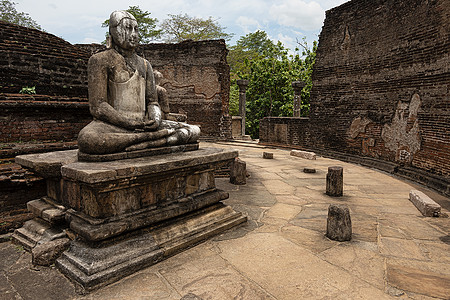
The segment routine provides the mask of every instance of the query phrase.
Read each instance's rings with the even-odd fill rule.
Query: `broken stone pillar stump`
[[[333,167],[329,167],[326,179],[326,194],[330,196],[338,197],[343,195],[343,168],[341,167],[335,166]]]
[[[342,242],[343,241],[347,241],[351,240],[352,234],[352,227],[350,214],[349,209],[346,205],[333,205],[333,204],[329,206],[328,212],[327,225],[327,229],[326,236],[331,239]]]
[[[263,158],[266,159],[273,159],[273,153],[269,152],[263,152]]]
[[[231,164],[230,167],[230,183],[237,185],[242,185],[246,184],[246,173],[247,175],[246,167],[246,163],[238,158],[235,158]]]
[[[246,221],[246,217],[220,202],[228,198],[228,193],[217,189],[215,185],[214,172],[219,166],[231,163],[238,155],[237,151],[209,148],[200,150],[111,161],[89,162],[75,161],[64,163],[59,164],[59,178],[53,178],[54,184],[50,184],[50,194],[56,198],[51,200],[65,208],[65,222],[77,237],[56,261],[56,265],[60,271],[87,291],[112,283],[141,269],[165,259],[221,232]],[[21,161],[29,165],[45,167],[38,154],[21,157]],[[56,216],[60,214],[44,214],[45,211],[53,209],[44,203],[33,203],[32,207],[38,214]],[[47,222],[40,227],[30,223],[29,227],[37,227],[26,232],[44,232],[53,230],[53,225]],[[42,257],[47,262],[54,258],[54,252],[48,250]],[[36,249],[36,260],[41,249]],[[73,156],[73,152],[67,152],[67,156]],[[46,156],[51,162],[51,153]]]
[[[441,209],[441,206],[434,201],[432,199],[422,192],[417,190],[411,190],[409,194],[409,198],[410,200],[422,214],[423,216],[430,217],[438,217],[440,213]]]
[[[316,173],[316,169],[315,168],[311,168],[305,167],[303,170],[304,173]]]

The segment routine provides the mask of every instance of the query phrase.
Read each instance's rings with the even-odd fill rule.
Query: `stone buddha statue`
[[[158,147],[196,143],[200,134],[199,126],[164,119],[163,115],[167,115],[168,107],[163,107],[166,111],[162,112],[158,99],[158,94],[153,70],[150,62],[134,53],[139,41],[137,22],[133,15],[125,11],[116,11],[111,14],[109,22],[110,44],[107,50],[93,55],[88,61],[88,87],[90,112],[95,119],[80,131],[78,139],[79,151],[86,154],[102,155]]]

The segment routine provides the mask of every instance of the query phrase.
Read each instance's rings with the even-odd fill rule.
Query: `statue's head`
[[[126,11],[115,11],[110,15],[109,24],[109,32],[111,39],[111,43],[116,45],[124,49],[130,50],[134,49],[138,46],[139,42],[139,35],[138,31],[137,22],[133,15]]]

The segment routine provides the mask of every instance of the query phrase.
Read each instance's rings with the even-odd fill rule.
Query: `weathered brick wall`
[[[229,67],[226,62],[227,48],[223,40],[197,42],[189,41],[177,44],[152,44],[139,46],[138,52],[149,60],[155,68],[161,72],[165,77],[162,84],[168,91],[171,111],[187,113],[189,123],[201,125],[203,136],[222,138],[231,138],[231,124],[228,119],[229,85]],[[0,21],[0,93],[10,94],[19,92],[22,88],[36,86],[36,94],[45,95],[78,98],[83,102],[87,97],[87,62],[91,54],[103,50],[104,46],[94,44],[88,45],[73,45],[55,36],[38,30],[30,29]],[[16,135],[24,135],[21,140],[26,140],[30,132],[16,131]],[[12,128],[25,129],[27,125],[20,125]],[[59,112],[55,115],[63,118],[64,112]],[[67,132],[67,138],[75,136],[71,132]],[[33,116],[29,116],[27,122],[30,123]],[[40,127],[37,123],[33,127]],[[41,139],[38,135],[34,139]],[[78,125],[73,128],[78,130]],[[14,112],[10,109],[8,113]],[[17,115],[16,120],[21,117]]]
[[[372,157],[417,167],[438,175],[450,176],[450,95],[449,91],[450,77],[450,7],[447,0],[428,1],[424,0],[391,1],[383,0],[354,0],[329,11],[320,36],[316,63],[313,76],[312,104],[310,117],[314,131],[314,146]]]
[[[33,96],[14,94],[0,94],[0,127],[2,128],[0,132],[0,143],[29,142],[70,141],[76,140],[79,131],[88,123],[92,120],[89,111],[87,100],[86,98],[70,98],[58,96],[34,95]]]
[[[151,44],[143,45],[139,51],[152,64],[153,68],[161,72],[164,77],[161,84],[168,92],[171,112],[187,112],[189,123],[201,125],[202,133],[207,136],[231,138],[231,122],[228,118],[229,88],[230,83],[229,72],[229,67],[226,61],[228,51],[224,40],[214,40],[210,41],[187,41],[176,44]]]
[[[87,76],[86,71],[87,63],[90,53],[73,45],[51,34],[36,30],[0,21],[0,93],[18,93],[25,86],[31,87],[36,86],[36,94],[53,95],[61,95],[67,97],[87,97]]]
[[[449,182],[450,170],[450,95],[449,91],[450,77],[450,7],[447,0],[402,0],[398,1],[378,0],[354,0],[328,11],[320,36],[313,76],[313,87],[311,94],[310,127],[297,129],[304,134],[308,128],[311,139],[301,146],[309,148],[370,158],[395,164],[411,173],[425,173]]]
[[[311,145],[311,139],[309,127],[309,118],[281,117],[267,117],[260,121],[260,143],[282,144],[300,146]]]

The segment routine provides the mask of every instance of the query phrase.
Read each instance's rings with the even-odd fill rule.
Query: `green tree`
[[[279,117],[284,116],[292,116],[293,108],[293,93],[292,82],[300,79],[306,82],[306,86],[302,92],[302,115],[307,115],[309,108],[309,92],[312,86],[311,75],[315,57],[316,43],[314,43],[313,48],[309,49],[305,42],[303,45],[305,47],[301,54],[290,55],[288,50],[279,41],[276,45],[264,50],[263,55],[246,63],[250,71],[246,74],[242,74],[242,78],[250,80],[246,95],[246,132],[254,138],[259,138],[259,121],[263,118],[269,116]]]
[[[161,25],[161,27],[163,34],[163,38],[165,42],[174,43],[190,39],[195,41],[215,39],[225,39],[227,42],[234,35],[223,32],[226,28],[221,26],[218,22],[210,17],[206,20],[198,17],[192,17],[187,14],[180,14],[176,15],[168,14],[169,18],[164,20]]]
[[[0,0],[0,20],[15,24],[26,27],[35,29],[42,30],[41,26],[35,21],[30,17],[28,13],[18,12],[15,7],[17,3],[7,0]]]
[[[159,38],[161,34],[161,30],[156,28],[156,25],[158,21],[156,18],[150,18],[150,12],[141,10],[138,6],[130,6],[126,11],[132,14],[136,19],[138,23],[138,27],[140,39],[141,43],[148,43],[155,39]],[[102,22],[102,27],[109,27],[109,19]],[[106,37],[108,34],[106,32]]]
[[[258,30],[258,31],[246,35],[239,38],[235,45],[230,47],[230,51],[227,57],[227,62],[229,63],[230,67],[231,76],[232,80],[237,78],[243,74],[249,72],[248,61],[264,56],[267,50],[274,46],[274,43],[269,38],[266,32]]]
[[[236,83],[237,79],[241,78],[250,72],[250,61],[261,58],[268,54],[267,50],[271,49],[275,46],[272,40],[270,40],[266,32],[259,30],[248,34],[239,38],[235,45],[230,47],[230,50],[227,57],[227,61],[230,66],[230,77],[231,81],[230,92],[230,109],[229,111],[231,115],[238,115],[239,99],[239,89]]]

